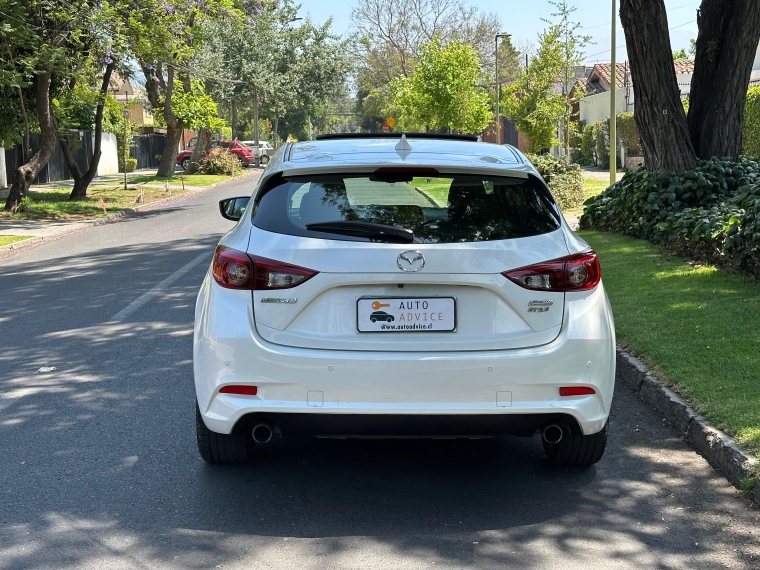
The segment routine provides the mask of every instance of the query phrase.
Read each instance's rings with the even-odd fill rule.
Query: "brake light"
[[[508,271],[502,273],[502,275],[523,288],[541,291],[564,292],[591,290],[597,286],[601,279],[601,268],[597,254],[592,250],[587,250],[583,252],[558,259]]]
[[[570,396],[591,395],[595,394],[595,390],[593,388],[580,386],[574,386],[570,387],[559,387],[559,396]]]
[[[301,267],[252,255],[221,245],[216,249],[212,265],[212,271],[215,281],[223,287],[233,289],[260,290],[285,289],[294,287],[315,276],[318,272]]]
[[[243,395],[257,395],[257,386],[241,385],[229,385],[221,388],[219,393],[225,393]]]

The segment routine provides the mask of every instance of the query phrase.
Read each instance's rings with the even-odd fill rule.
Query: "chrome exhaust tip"
[[[259,423],[254,426],[252,430],[252,437],[256,443],[267,443],[271,440],[273,435],[273,431],[270,425],[265,423]]]
[[[546,426],[542,432],[542,436],[544,441],[550,444],[555,444],[559,443],[562,439],[563,435],[563,430],[557,423],[553,423]]]

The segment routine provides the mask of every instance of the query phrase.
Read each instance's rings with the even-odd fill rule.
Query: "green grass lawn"
[[[588,178],[584,178],[584,191],[585,199],[595,196],[606,190],[609,185],[609,182],[604,180],[599,180]]]
[[[424,193],[435,202],[438,206],[443,208],[447,207],[448,201],[448,195],[451,184],[451,178],[414,178],[409,185],[416,188]]]
[[[153,175],[140,175],[128,177],[128,185],[141,184],[163,184],[168,180],[172,188],[177,187],[181,188],[182,183],[181,178],[181,173],[176,173],[172,178],[160,177]],[[191,174],[193,175],[184,175],[184,181],[186,185],[207,187],[213,184],[227,180],[233,177],[223,175]],[[113,186],[115,182],[111,181],[106,183],[98,183],[98,185],[104,185]]]
[[[760,458],[760,284],[705,264],[691,264],[664,251],[661,247],[616,234],[584,231],[579,233],[600,255],[604,282],[612,305],[619,342],[633,351],[656,373],[673,386],[702,414],[715,426],[733,435],[741,445]]]
[[[3,246],[30,238],[31,236],[27,236],[5,235],[0,235],[0,247]]]
[[[82,219],[104,217],[122,210],[139,206],[135,199],[141,192],[132,185],[126,192],[121,186],[116,187],[112,186],[106,187],[96,186],[89,189],[87,197],[83,200],[69,200],[70,188],[58,189],[42,192],[32,191],[24,201],[21,211],[14,213],[0,211],[0,219]],[[146,203],[168,197],[162,188],[144,187],[144,199]],[[182,188],[172,184],[171,188],[172,196],[182,195]],[[106,207],[106,213],[101,206],[100,199],[101,197]]]

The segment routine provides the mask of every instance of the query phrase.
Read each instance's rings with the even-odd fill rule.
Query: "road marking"
[[[172,284],[201,262],[209,258],[210,254],[206,252],[197,257],[167,277],[155,286],[113,316],[110,321],[123,321],[136,311],[151,301],[153,298],[162,293]]]

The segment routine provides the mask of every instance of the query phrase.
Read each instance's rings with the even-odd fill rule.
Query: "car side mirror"
[[[222,217],[232,221],[238,221],[242,216],[250,199],[249,195],[244,197],[237,197],[224,199],[219,202],[219,207]]]

